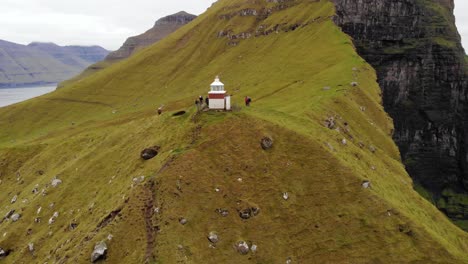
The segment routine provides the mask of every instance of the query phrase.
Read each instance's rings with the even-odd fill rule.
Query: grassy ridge
[[[465,263],[468,236],[452,224],[435,208],[413,190],[411,180],[400,163],[397,149],[391,139],[392,123],[383,110],[374,71],[356,53],[349,39],[329,20],[335,10],[330,2],[290,1],[287,8],[280,10],[281,4],[247,1],[218,1],[204,14],[166,39],[129,59],[54,93],[0,110],[1,214],[13,209],[22,213],[21,221],[0,223],[0,247],[14,250],[5,262],[28,263],[35,260],[86,262],[94,244],[112,234],[113,238],[109,243],[109,262],[139,263],[148,259],[158,263],[202,263],[284,263],[289,256],[297,263]],[[207,92],[209,83],[219,73],[238,106],[247,94],[255,100],[252,108],[243,108],[240,112],[195,114],[193,99]],[[270,35],[242,39],[217,38],[220,31],[254,34],[261,24],[265,30],[276,28]],[[239,240],[247,240],[260,246],[255,255],[241,256],[232,247]],[[154,144],[163,147],[160,155],[147,163],[139,159],[139,151]],[[239,10],[271,8],[273,13],[266,18],[238,15]],[[246,221],[240,219],[236,211],[251,206],[260,207],[260,215]],[[206,237],[210,231],[217,231],[221,237],[216,249],[210,249]],[[273,150],[263,151],[258,142],[264,135],[275,139]],[[46,187],[57,174],[64,183],[57,188]],[[335,130],[325,128],[324,121],[332,115],[336,120]],[[46,196],[30,193],[37,184],[48,192]],[[226,218],[215,213],[216,208],[227,208],[230,213]],[[189,112],[181,117],[171,117],[170,112],[183,109]],[[48,225],[47,220],[56,211],[61,214],[54,224]],[[26,249],[28,242],[35,242],[36,248],[34,257]],[[162,103],[167,111],[160,117],[153,111]],[[135,184],[132,178],[146,175],[146,183]],[[371,180],[372,189],[361,188],[362,180]],[[8,202],[15,193],[19,198],[15,205]],[[189,221],[184,227],[177,222],[182,217]],[[287,202],[281,198],[284,191],[291,195]],[[33,223],[37,216],[42,217],[41,224]],[[75,231],[69,228],[71,223],[79,224]],[[359,82],[356,88],[350,82]],[[37,215],[40,206],[44,209]]]

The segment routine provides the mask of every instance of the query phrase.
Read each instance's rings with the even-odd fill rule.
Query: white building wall
[[[212,109],[224,109],[225,107],[225,100],[223,99],[209,99],[209,108]]]
[[[231,98],[230,96],[226,96],[225,98],[226,106],[226,110],[229,111],[231,110]]]

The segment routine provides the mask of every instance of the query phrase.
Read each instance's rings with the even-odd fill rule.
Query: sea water
[[[55,90],[57,86],[41,86],[37,87],[17,88],[0,88],[0,107],[6,106],[20,102],[36,97],[49,93]]]

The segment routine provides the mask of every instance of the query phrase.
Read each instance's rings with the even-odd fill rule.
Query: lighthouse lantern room
[[[222,110],[226,109],[227,110],[231,110],[226,108],[227,105],[229,109],[230,107],[230,97],[226,96],[226,92],[224,89],[224,84],[220,81],[219,76],[216,76],[215,80],[214,81],[211,85],[211,89],[209,93],[208,92],[209,104],[209,109]]]

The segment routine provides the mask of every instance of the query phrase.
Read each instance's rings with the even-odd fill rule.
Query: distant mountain
[[[77,81],[97,71],[99,71],[117,62],[127,58],[139,51],[149,46],[158,42],[178,29],[183,26],[194,20],[197,16],[182,11],[175,14],[167,16],[156,21],[155,25],[149,30],[142,34],[128,38],[118,50],[110,53],[104,60],[90,66],[81,74],[75,78],[61,84],[60,86],[66,85],[66,84]]]
[[[74,76],[90,65],[105,58],[110,52],[101,47],[97,46],[86,47],[82,46],[59,46],[53,43],[44,43],[34,42],[28,45],[23,45],[1,40],[0,41],[0,87],[18,87],[58,83]]]

